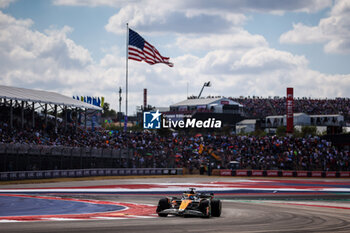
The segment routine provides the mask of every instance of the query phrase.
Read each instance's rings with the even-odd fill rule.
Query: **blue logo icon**
[[[156,112],[144,112],[143,119],[143,125],[144,129],[160,129],[161,127],[161,117],[160,119],[161,113],[160,114],[158,109]]]

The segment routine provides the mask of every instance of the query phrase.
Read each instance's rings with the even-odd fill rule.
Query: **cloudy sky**
[[[198,95],[204,82],[211,81],[212,87],[204,89],[203,96],[216,95],[237,97],[242,96],[285,96],[286,87],[294,87],[295,96],[319,98],[350,97],[350,1],[314,0],[181,0],[174,1],[152,0],[0,0],[0,83],[4,85],[53,91],[68,95],[85,95],[104,96],[114,109],[118,109],[118,88],[125,90],[126,23],[160,51],[163,56],[168,56],[174,64],[173,69],[163,64],[152,65],[129,60],[129,113],[136,112],[136,106],[142,105],[143,88],[148,88],[148,103],[155,106],[166,106],[184,100],[188,95]],[[126,110],[124,101],[121,109]]]

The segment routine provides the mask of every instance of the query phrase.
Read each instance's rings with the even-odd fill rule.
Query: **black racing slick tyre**
[[[199,205],[199,210],[203,213],[203,217],[205,218],[209,218],[211,216],[211,212],[210,207],[209,200],[202,200]]]
[[[169,214],[162,213],[158,213],[166,209],[169,209],[170,208],[170,204],[168,198],[163,198],[159,200],[156,212],[157,212],[159,217],[167,217],[168,215]]]
[[[220,200],[214,199],[211,202],[211,215],[215,217],[219,217],[221,216],[222,204]]]

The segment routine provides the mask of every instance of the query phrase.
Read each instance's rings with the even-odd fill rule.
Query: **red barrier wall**
[[[277,177],[278,175],[278,171],[272,170],[268,170],[267,172],[267,176],[272,177]]]
[[[230,169],[222,169],[224,170],[220,170],[220,176],[231,176],[232,173]]]
[[[261,170],[252,170],[251,173],[252,171],[251,175],[254,176],[263,176],[263,171]]]
[[[340,177],[350,177],[350,172],[340,172]]]
[[[350,171],[338,171],[340,172],[334,171],[293,171],[271,170],[233,170],[232,174],[230,169],[226,169],[218,170],[220,169],[216,170],[219,172],[220,170],[220,175],[223,176],[241,176],[262,177],[280,177],[278,176],[285,177],[312,177],[319,178],[323,177],[330,178],[334,178],[338,177],[343,178],[350,178]]]
[[[307,171],[297,171],[297,177],[307,177]]]
[[[285,177],[293,177],[293,171],[282,171],[282,176]]]
[[[312,171],[312,172],[311,176],[314,177],[322,177],[322,172],[320,171]]]
[[[247,176],[248,175],[248,171],[246,170],[236,170],[236,176]]]
[[[336,177],[336,172],[332,171],[328,171],[327,173],[326,171],[326,177]]]

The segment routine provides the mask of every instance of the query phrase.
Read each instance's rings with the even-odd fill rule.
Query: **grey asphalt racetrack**
[[[187,218],[172,216],[162,218],[155,216],[151,218],[100,220],[49,221],[33,222],[0,223],[0,232],[60,232],[64,233],[71,232],[96,232],[100,233],[109,232],[222,232],[350,232],[350,208],[342,208],[342,206],[349,206],[350,195],[343,194],[339,195],[298,197],[285,195],[277,199],[271,196],[267,197],[257,195],[251,196],[234,196],[228,195],[218,196],[223,202],[223,209],[221,217],[208,219],[198,218]],[[67,194],[66,197],[123,202],[129,202],[156,205],[161,195],[98,195],[90,194],[86,195],[78,194]],[[129,180],[89,181],[76,184],[73,182],[59,183],[59,186],[88,185],[101,185],[121,183],[138,183],[146,180],[138,179]],[[190,178],[183,179],[179,178],[169,179],[167,177],[168,182],[197,182],[222,179],[223,178],[210,177],[206,178]],[[329,203],[335,206],[340,208],[325,208],[319,205],[320,202],[324,202],[326,207]],[[41,187],[53,186],[49,182],[48,184],[24,185],[30,187],[36,186]],[[165,182],[165,180],[157,179],[147,179],[147,182],[156,182],[160,181]],[[287,204],[292,200],[302,204]],[[7,184],[6,188],[15,187]]]

